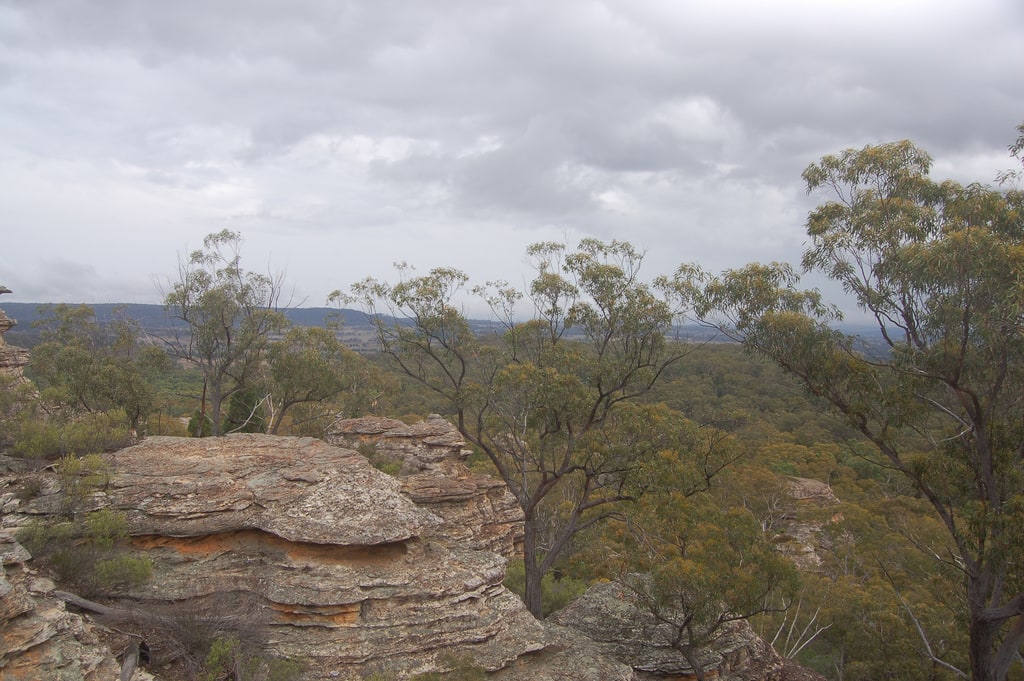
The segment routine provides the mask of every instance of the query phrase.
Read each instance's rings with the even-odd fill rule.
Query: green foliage
[[[266,389],[271,398],[273,415],[270,422],[270,433],[278,433],[287,413],[295,414],[292,408],[301,404],[307,408],[300,418],[298,426],[306,421],[337,417],[338,413],[356,416],[368,413],[376,402],[388,391],[390,383],[376,365],[348,349],[338,340],[335,330],[330,328],[301,327],[290,329],[281,340],[271,343],[267,351]]]
[[[377,469],[391,476],[396,476],[400,474],[403,464],[401,460],[390,457],[380,451],[371,443],[359,443],[356,450],[361,454]]]
[[[77,530],[75,524],[67,521],[52,522],[40,519],[35,519],[17,531],[17,539],[33,556],[39,557],[51,552],[53,547],[68,543],[76,534]]]
[[[606,578],[614,579],[634,596],[638,606],[662,624],[663,644],[674,647],[696,665],[696,651],[716,639],[725,623],[786,606],[798,589],[799,579],[792,561],[775,550],[770,537],[744,508],[723,509],[708,491],[687,495],[674,491],[645,495],[622,523],[608,524],[592,542],[585,554],[587,563],[600,568]]]
[[[226,402],[234,392],[253,385],[271,336],[287,327],[287,318],[277,309],[282,283],[280,278],[247,271],[241,267],[241,234],[226,230],[206,236],[203,249],[194,252],[179,264],[179,278],[165,298],[165,308],[172,317],[188,326],[188,336],[176,335],[166,340],[172,354],[199,368],[203,377],[203,401],[209,400],[209,413],[213,436],[222,434],[222,413]]]
[[[542,615],[546,617],[564,607],[572,600],[586,591],[588,585],[585,581],[561,574],[547,573],[542,579],[541,585],[542,597]],[[525,568],[522,560],[512,560],[507,567],[504,582],[504,586],[521,597],[525,597]]]
[[[97,324],[92,307],[60,304],[44,308],[45,316],[33,325],[40,327],[42,342],[34,347],[26,373],[40,388],[44,401],[74,412],[92,413],[118,410],[127,417],[129,428],[136,429],[157,406],[151,379],[169,368],[167,356],[160,348],[141,344],[137,323],[121,318],[103,327]]]
[[[188,422],[187,427],[187,431],[190,437],[207,437],[213,434],[212,421],[208,415],[201,412],[197,409],[193,413]]]
[[[61,458],[56,467],[61,487],[61,515],[68,517],[74,517],[93,493],[105,487],[109,481],[109,470],[107,464],[99,454],[91,454],[86,456],[67,455]]]
[[[52,418],[28,414],[12,423],[12,440],[11,453],[17,456],[30,459],[51,460],[68,455],[84,456],[90,453],[115,451],[131,444],[132,439],[127,418],[121,410],[109,412],[98,412],[79,415],[72,419]]]
[[[211,642],[198,677],[202,681],[294,681],[300,678],[306,666],[296,660],[266,655],[252,648],[252,642],[244,642],[230,636],[214,638]]]
[[[51,459],[59,457],[63,452],[61,428],[59,424],[54,424],[41,420],[27,419],[16,423],[13,427],[13,443],[11,449],[12,454],[19,457],[35,459]]]
[[[687,349],[667,342],[682,299],[664,280],[655,287],[642,282],[639,273],[643,257],[629,243],[585,239],[571,253],[563,244],[541,243],[527,250],[538,274],[524,292],[499,282],[476,288],[505,326],[504,333],[483,337],[476,334],[452,301],[469,281],[464,273],[450,268],[436,268],[424,277],[409,277],[408,268],[400,268],[400,281],[394,284],[368,279],[353,287],[353,293],[376,321],[381,350],[402,373],[434,393],[470,444],[486,455],[519,502],[525,515],[526,604],[533,614],[541,615],[541,577],[552,568],[578,531],[599,520],[606,511],[639,495],[638,463],[649,450],[629,446],[642,429],[626,427],[631,418],[613,418],[622,407],[650,390],[667,366],[678,360]],[[521,324],[514,323],[513,310],[523,296],[532,302],[538,317]],[[411,319],[412,324],[390,322],[395,319]]]
[[[26,502],[37,496],[43,490],[43,483],[40,477],[31,477],[20,480],[15,491],[15,497],[22,502]]]
[[[209,651],[204,662],[204,670],[201,676],[202,681],[218,681],[227,678],[229,674],[234,675],[235,658],[239,644],[238,640],[217,638],[211,643]]]
[[[10,447],[14,442],[16,433],[24,430],[26,423],[30,423],[35,419],[36,403],[33,394],[33,386],[29,381],[6,375],[0,375],[0,451]]]
[[[50,566],[59,580],[73,585],[82,592],[88,594],[109,594],[136,587],[146,582],[152,574],[153,564],[149,557],[129,555],[122,548],[128,537],[126,520],[123,514],[106,509],[91,512],[76,520],[35,520],[19,530],[17,536],[19,542],[26,547],[36,560]]]
[[[93,567],[93,580],[104,590],[124,590],[142,585],[152,576],[153,563],[150,557],[121,555],[111,558],[97,560]]]
[[[803,173],[809,189],[828,191],[833,197],[810,213],[807,226],[811,244],[803,258],[804,267],[836,280],[875,322],[886,352],[864,354],[862,342],[827,326],[837,315],[816,292],[799,291],[796,274],[787,265],[751,265],[703,282],[699,310],[749,349],[776,361],[871,442],[878,460],[926,502],[945,535],[914,542],[939,565],[960,565],[962,600],[949,604],[957,620],[968,623],[969,668],[955,671],[979,679],[1005,679],[1024,638],[1024,571],[1020,542],[1007,530],[1024,526],[1022,509],[1012,501],[1024,495],[1024,472],[1021,461],[1024,415],[1024,328],[1020,302],[1024,298],[1023,195],[1018,191],[1001,192],[985,186],[931,181],[929,155],[905,141],[827,155]],[[922,616],[924,602],[902,608],[918,627],[925,656],[938,667],[951,671],[955,650],[944,660],[930,642],[944,640],[941,627],[928,629]],[[883,581],[896,589],[908,567],[880,559],[890,578]],[[941,578],[947,589],[957,583]]]
[[[250,387],[244,387],[231,394],[221,431],[225,433],[239,432],[246,433],[259,433],[266,432],[266,411],[263,402],[255,389]]]

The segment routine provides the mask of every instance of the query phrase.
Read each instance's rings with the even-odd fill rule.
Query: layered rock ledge
[[[199,439],[155,438],[108,456],[113,475],[104,502],[127,515],[134,548],[154,560],[154,577],[127,596],[126,600],[146,604],[195,602],[198,609],[204,601],[230,593],[235,605],[258,616],[270,630],[276,652],[308,661],[310,678],[358,678],[359,668],[369,662],[400,676],[436,668],[443,653],[466,653],[479,665],[494,671],[525,653],[546,647],[544,628],[527,614],[520,600],[503,587],[504,559],[492,552],[458,548],[425,538],[445,522],[411,501],[398,481],[376,470],[358,453],[309,438],[282,438],[257,434]]]
[[[375,417],[341,420],[332,425],[327,437],[328,442],[362,451],[397,467],[396,476],[400,480],[402,493],[444,521],[432,530],[431,536],[451,545],[496,552],[508,558],[520,555],[523,535],[523,512],[503,481],[490,476],[472,472],[466,463],[470,453],[462,436],[452,424],[439,415],[431,415],[424,421],[409,425],[399,420]]]

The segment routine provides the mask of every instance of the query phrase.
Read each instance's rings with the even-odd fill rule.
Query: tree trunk
[[[998,628],[987,622],[980,621],[977,612],[971,612],[969,627],[969,648],[971,681],[1005,681],[1005,675],[1001,678],[997,674],[994,663],[995,649],[995,638]]]
[[[529,612],[537,619],[543,619],[541,580],[543,576],[539,568],[539,558],[537,554],[537,536],[534,518],[529,513],[524,522],[524,535],[523,550],[525,585],[525,604]]]
[[[196,437],[203,437],[203,433],[207,411],[207,395],[208,381],[204,377],[199,416],[199,421],[197,425],[197,432]]]
[[[210,406],[211,434],[214,436],[220,436],[222,433],[221,421],[222,399],[222,393],[220,384],[214,381],[210,391]]]

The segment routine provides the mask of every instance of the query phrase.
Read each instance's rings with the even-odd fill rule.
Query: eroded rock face
[[[163,678],[157,659],[168,659],[168,618],[189,630],[211,614],[258,628],[269,652],[305,661],[304,679],[361,679],[374,672],[399,681],[421,672],[444,671],[452,652],[508,680],[551,679],[631,681],[632,669],[602,655],[579,635],[533,619],[518,598],[502,587],[505,559],[491,551],[463,546],[442,530],[446,520],[415,504],[403,483],[374,469],[360,453],[311,439],[235,434],[218,439],[155,438],[108,456],[110,483],[92,498],[90,508],[112,507],[125,515],[130,527],[130,551],[151,559],[154,573],[144,585],[91,596],[109,611],[100,619],[116,623],[116,630],[143,636],[154,654],[153,678]],[[116,678],[114,653],[127,647],[126,634],[88,624],[89,618],[69,614],[63,602],[51,596],[28,601],[5,582],[0,609],[8,620],[30,621],[43,613],[73,624],[45,625],[91,645],[88,631],[100,632],[110,647],[97,644],[78,656],[59,653],[70,679]],[[58,505],[56,488],[47,481],[28,503],[6,492],[4,525],[8,532]],[[19,638],[18,666],[5,657],[7,668],[26,670],[18,678],[48,678],[46,637],[37,636],[33,624]],[[55,587],[47,580],[37,580],[48,594]],[[152,678],[140,670],[135,679]]]
[[[154,438],[109,456],[112,475],[105,504],[127,514],[135,549],[154,560],[154,576],[143,586],[126,595],[129,600],[155,604],[197,602],[227,593],[267,623],[276,652],[309,661],[309,678],[357,678],[361,667],[369,662],[398,676],[434,669],[443,653],[464,652],[487,669],[499,669],[521,655],[547,647],[545,629],[527,614],[520,600],[502,587],[504,560],[493,552],[449,546],[428,538],[443,521],[411,501],[398,481],[376,470],[358,453],[309,438],[282,438],[257,434],[200,439]]]
[[[671,633],[637,603],[632,590],[614,581],[594,585],[585,593],[551,616],[549,620],[577,631],[594,641],[599,651],[632,667],[638,679],[696,678],[695,671],[684,655],[670,645]],[[785,661],[764,640],[757,636],[745,619],[724,625],[709,647],[698,650],[695,656],[706,677],[726,681],[787,681],[798,678],[811,680],[824,678]],[[798,671],[805,676],[790,676]]]
[[[399,466],[397,474],[403,493],[418,505],[443,519],[443,523],[433,528],[431,536],[452,546],[493,551],[509,558],[520,554],[523,534],[523,512],[502,480],[470,471],[465,462],[470,453],[463,438],[454,425],[437,415],[431,415],[427,420],[411,425],[392,419],[369,417],[339,421],[332,426],[327,438],[328,442],[364,451],[370,448],[374,456]]]
[[[101,640],[98,628],[79,615],[68,612],[63,603],[52,596],[53,583],[35,574],[26,564],[31,556],[14,538],[14,530],[0,530],[0,646],[0,677],[6,681],[38,681],[42,679],[73,679],[81,681],[107,681],[118,678],[120,669],[106,641]],[[136,681],[152,678],[147,674],[139,674]]]
[[[22,377],[23,369],[29,362],[29,350],[9,345],[4,341],[3,336],[9,329],[16,325],[16,321],[9,316],[0,308],[0,376],[6,375],[18,378]],[[11,291],[4,286],[0,286],[0,295]]]
[[[792,501],[788,506],[786,513],[779,526],[780,534],[775,544],[779,551],[790,558],[801,571],[812,572],[820,571],[822,567],[821,549],[827,548],[828,542],[824,530],[827,523],[834,519],[834,508],[841,503],[828,484],[811,478],[791,477],[788,480],[788,492]]]

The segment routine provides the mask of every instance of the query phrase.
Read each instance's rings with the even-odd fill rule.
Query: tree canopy
[[[862,340],[842,333],[829,326],[840,315],[818,292],[799,290],[797,273],[784,264],[752,265],[702,281],[699,313],[751,350],[773,359],[841,414],[875,446],[874,462],[904,475],[946,529],[943,542],[919,547],[963,578],[960,606],[969,631],[969,670],[957,669],[934,654],[927,630],[919,629],[933,662],[977,681],[1004,680],[1024,641],[1024,554],[1020,540],[1024,532],[1024,280],[1024,205],[1020,191],[1001,191],[985,185],[933,181],[929,176],[931,158],[906,140],[826,156],[803,172],[809,191],[825,191],[831,198],[810,213],[807,223],[810,245],[803,257],[804,268],[835,280],[873,321],[888,351],[880,357],[863,353]]]
[[[178,332],[166,340],[172,353],[197,367],[202,373],[204,381],[200,420],[209,420],[212,435],[222,434],[222,407],[233,393],[250,385],[261,364],[270,335],[287,327],[287,319],[278,309],[283,277],[248,271],[242,268],[240,251],[242,240],[240,233],[225,230],[207,236],[202,250],[195,251],[186,259],[179,262],[179,277],[165,297],[164,304],[170,316],[185,323],[188,333]],[[209,414],[205,411],[209,399]]]
[[[586,239],[573,251],[558,243],[538,243],[529,249],[537,274],[524,292],[501,282],[473,289],[487,300],[501,324],[498,333],[476,334],[454,303],[469,280],[460,270],[439,267],[424,276],[411,276],[407,269],[395,284],[369,278],[354,287],[353,294],[373,316],[383,352],[405,373],[440,396],[466,439],[486,455],[516,497],[525,515],[526,606],[536,615],[541,616],[540,581],[578,533],[612,513],[619,503],[636,498],[648,483],[642,476],[644,456],[671,445],[639,406],[626,409],[632,400],[646,393],[689,348],[672,342],[672,330],[685,302],[669,286],[648,284],[639,277],[643,256],[627,243]],[[533,306],[534,316],[524,323],[515,323],[514,307],[524,300]]]

